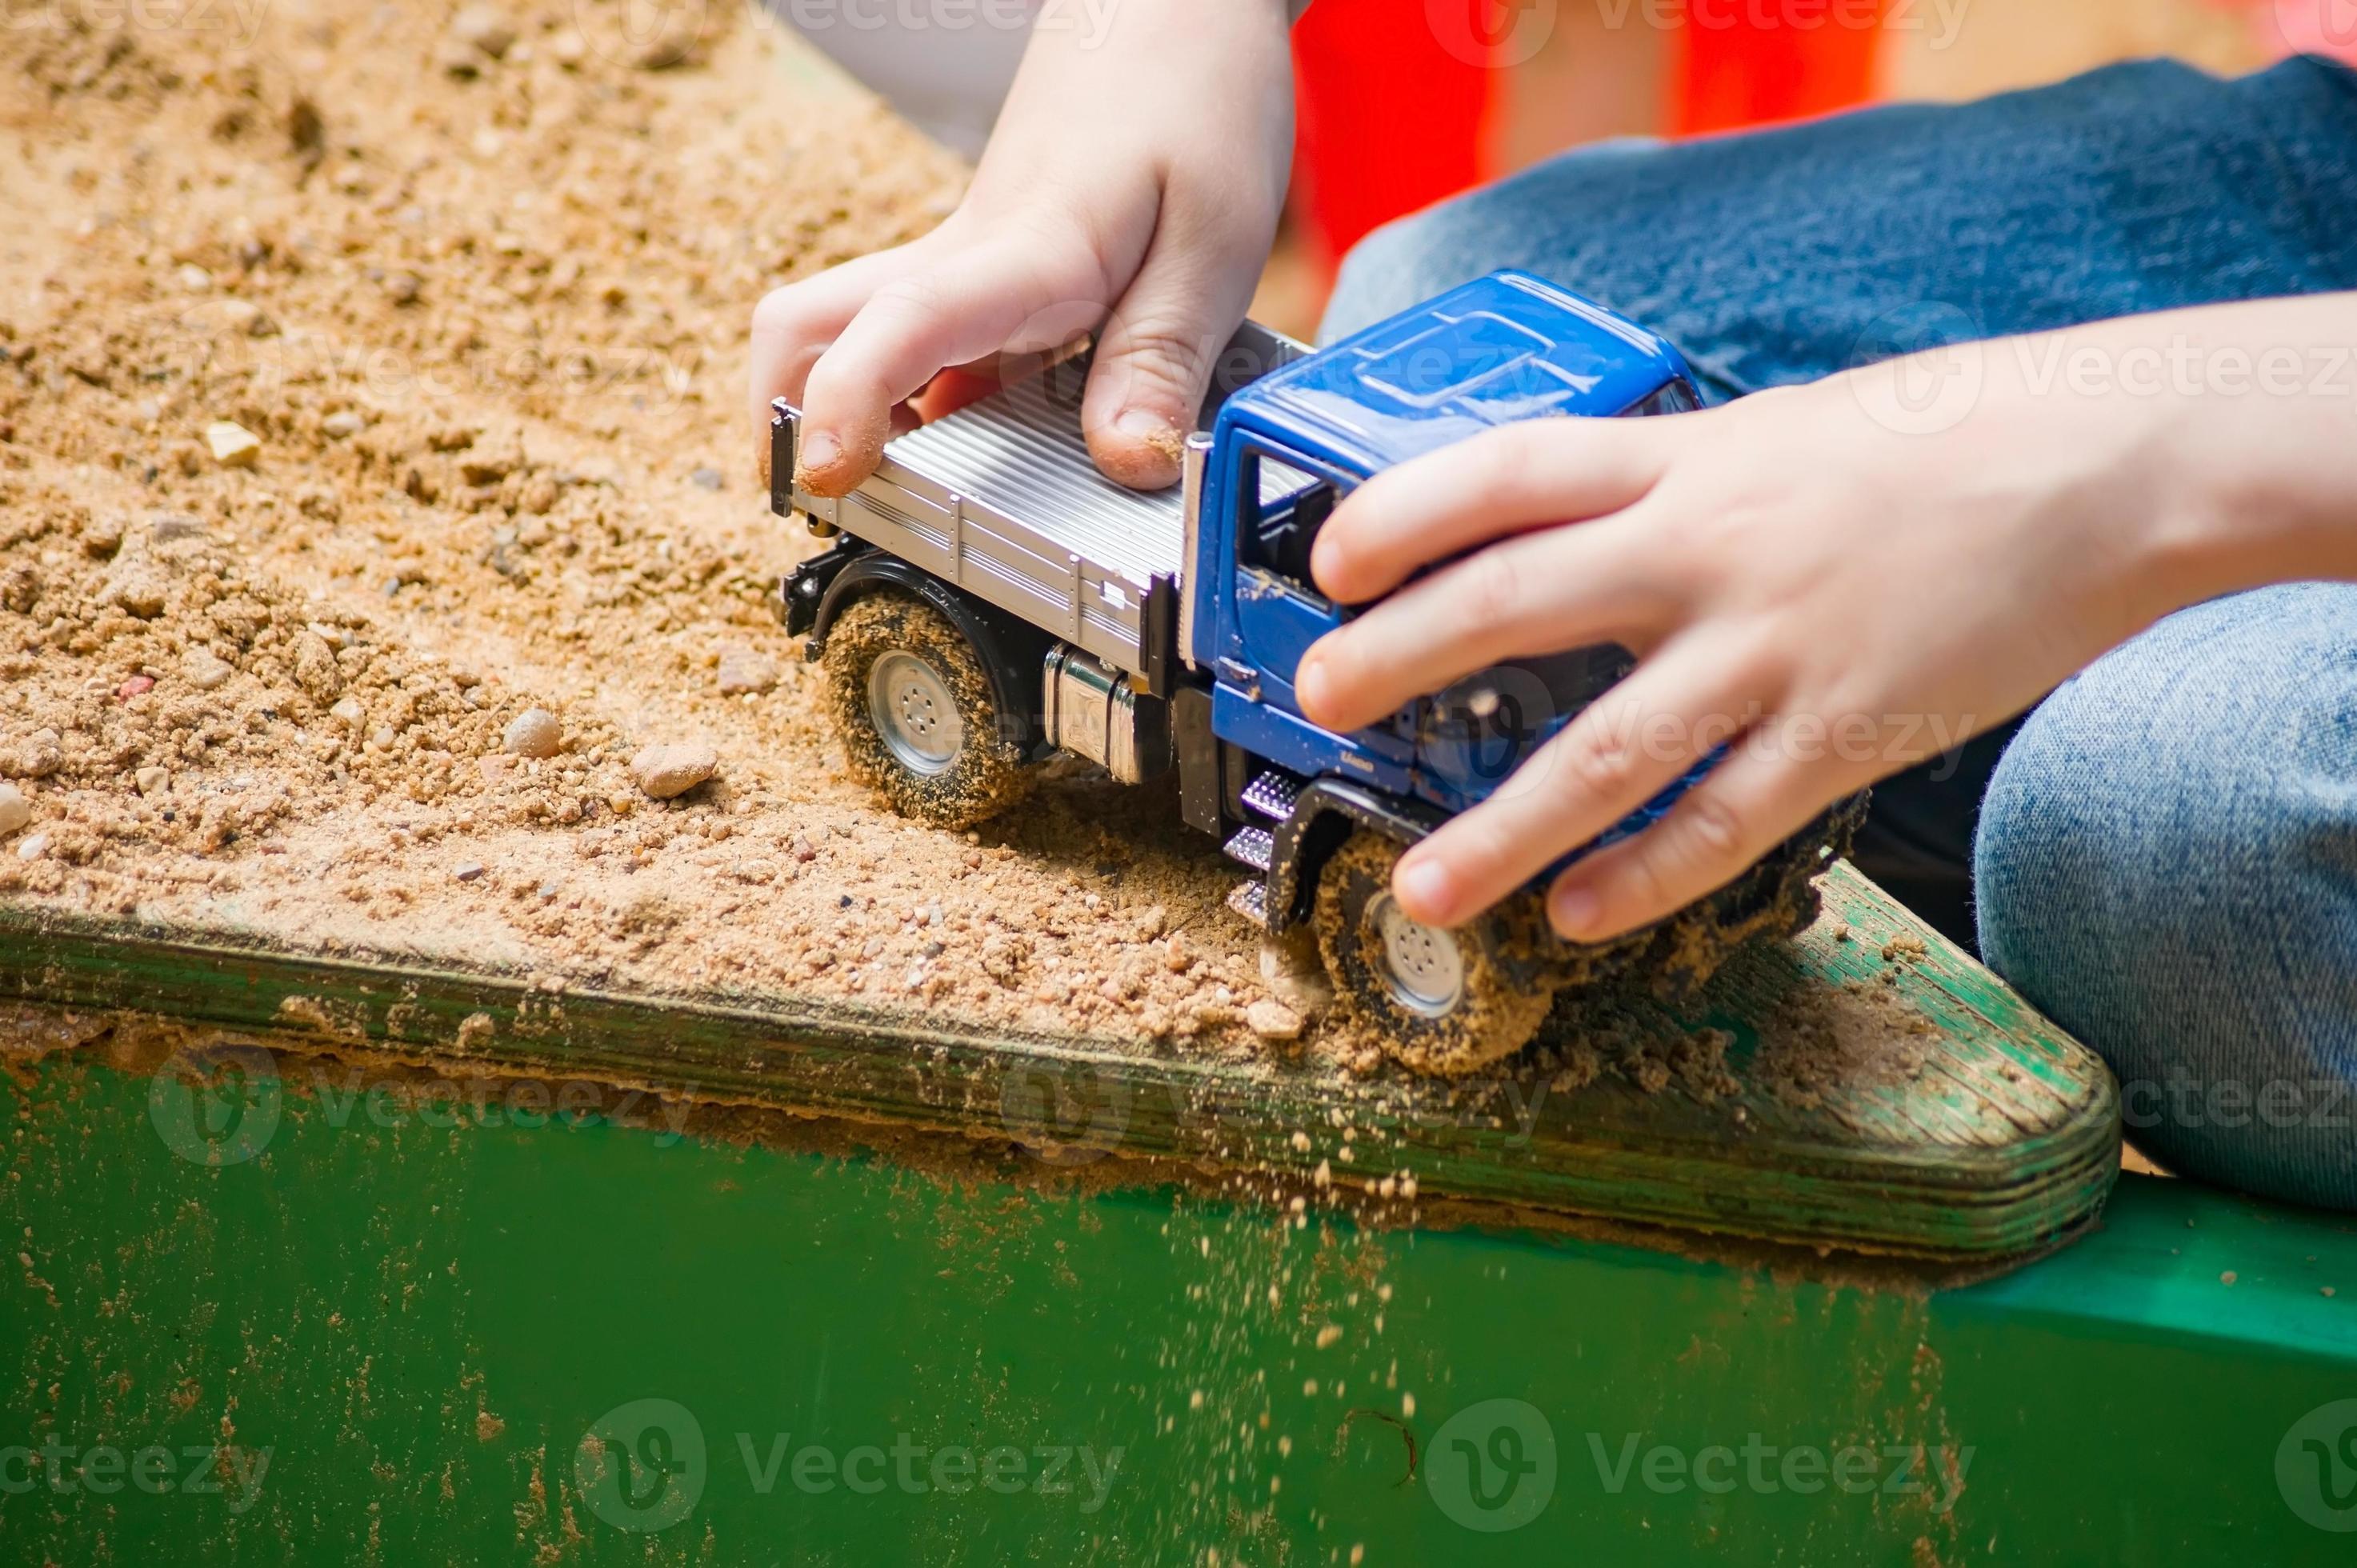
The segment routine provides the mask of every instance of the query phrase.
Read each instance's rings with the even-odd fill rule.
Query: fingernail
[[[1407,858],[1399,867],[1394,877],[1394,892],[1410,908],[1410,913],[1429,923],[1446,923],[1451,906],[1452,880],[1445,865],[1432,855]]]
[[[798,468],[804,473],[821,473],[832,467],[841,458],[842,444],[833,433],[828,431],[817,431],[810,434],[802,441],[798,456]]]
[[[1571,886],[1558,889],[1550,899],[1551,920],[1559,934],[1568,939],[1578,940],[1586,938],[1593,929],[1599,916],[1600,905],[1596,895],[1585,886]]]
[[[1134,408],[1124,411],[1114,421],[1114,430],[1125,438],[1145,443],[1175,456],[1183,448],[1183,439],[1168,419],[1147,410]]]

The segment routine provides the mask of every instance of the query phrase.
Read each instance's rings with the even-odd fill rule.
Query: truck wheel
[[[1018,801],[1032,779],[1018,744],[1010,740],[982,659],[952,621],[912,595],[887,590],[866,595],[845,607],[828,632],[823,660],[834,722],[850,771],[902,815],[944,828],[962,828],[987,819]]]
[[[1409,918],[1392,896],[1389,884],[1402,847],[1382,834],[1358,830],[1325,864],[1318,885],[1313,922],[1320,950],[1350,1023],[1366,1030],[1387,1054],[1415,1073],[1459,1075],[1505,1057],[1529,1042],[1548,1013],[1555,991],[1544,971],[1553,941],[1538,898],[1525,894],[1455,930],[1426,926]]]

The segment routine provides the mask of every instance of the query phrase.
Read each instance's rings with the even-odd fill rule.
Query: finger
[[[1650,491],[1666,467],[1677,436],[1666,433],[1670,420],[1563,417],[1527,421],[1489,432],[1383,471],[1361,487],[1340,505],[1321,530],[1312,553],[1312,573],[1324,592],[1344,604],[1364,603],[1394,588],[1421,566],[1455,556],[1480,543],[1539,525],[1592,518],[1630,507]]]
[[[1187,238],[1189,223],[1171,220],[1168,209],[1139,274],[1116,306],[1102,335],[1083,403],[1082,422],[1092,456],[1107,477],[1135,489],[1159,489],[1178,482],[1187,435],[1193,431],[1218,356],[1244,317],[1257,269]]]
[[[1659,822],[1566,868],[1549,893],[1549,920],[1565,938],[1587,942],[1604,940],[1663,920],[1738,878],[1834,801],[1871,782],[1871,768],[1833,757],[1805,763],[1747,743],[1684,797]]]
[[[1031,247],[1008,245],[974,250],[936,266],[894,279],[877,289],[812,368],[807,381],[798,481],[819,494],[844,494],[872,472],[891,433],[892,409],[929,383],[944,368],[966,364],[1007,348],[1031,351],[1050,345],[1029,340],[1046,331],[1060,332],[1064,339],[1086,331],[1103,312],[1067,270],[1044,267]]]
[[[911,245],[864,256],[798,283],[773,289],[759,301],[753,314],[749,338],[751,409],[760,460],[767,465],[771,402],[780,397],[800,407],[810,370],[879,286],[923,263],[917,246]]]
[[[1412,917],[1431,924],[1457,925],[1509,896],[1559,858],[1590,843],[1661,793],[1740,727],[1736,714],[1760,682],[1760,674],[1709,644],[1674,644],[1649,660],[1544,746],[1491,799],[1448,822],[1403,856],[1394,882],[1396,895]]]
[[[1375,722],[1411,700],[1503,660],[1615,641],[1644,652],[1675,614],[1675,599],[1662,581],[1658,565],[1641,552],[1643,531],[1627,520],[1611,519],[1529,534],[1491,545],[1389,597],[1313,644],[1296,668],[1296,693],[1304,714],[1329,729],[1346,732]]]

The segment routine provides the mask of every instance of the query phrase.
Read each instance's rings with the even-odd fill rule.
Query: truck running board
[[[1229,857],[1256,871],[1266,872],[1274,855],[1274,838],[1267,829],[1253,826],[1240,828],[1226,843],[1223,849]]]
[[[1266,886],[1265,881],[1255,878],[1239,882],[1226,899],[1228,907],[1256,928],[1265,929],[1267,925],[1266,908]]]
[[[1302,787],[1300,779],[1288,773],[1273,770],[1260,773],[1244,788],[1241,798],[1243,805],[1259,815],[1281,822],[1291,815]]]

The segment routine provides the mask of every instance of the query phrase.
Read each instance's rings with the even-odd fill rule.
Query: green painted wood
[[[555,1116],[512,1093],[455,1114],[382,1088],[379,1070],[279,1051],[206,1083],[108,1066],[105,1040],[31,1060],[21,1031],[0,1110],[0,1563],[947,1565],[1672,1565],[2150,1568],[2346,1563],[2356,1517],[2305,1444],[2343,1439],[2357,1391],[2357,1239],[2349,1221],[2247,1204],[2188,1184],[2127,1177],[2096,1229],[2060,1253],[1964,1289],[1866,1288],[1804,1269],[1745,1267],[1528,1229],[1382,1229],[1316,1207],[1298,1219],[1178,1188],[1042,1182],[1038,1160],[1006,1149],[945,1180],[871,1154],[827,1154]]]
[[[2030,1254],[2072,1233],[2096,1214],[2117,1170],[2118,1111],[2113,1081],[2099,1061],[1843,863],[1824,879],[1828,917],[1795,941],[1748,951],[1682,1014],[1647,1003],[1620,1019],[1631,1039],[1663,1048],[1706,1026],[1726,1029],[1739,1093],[1706,1101],[1678,1086],[1646,1094],[1619,1072],[1557,1090],[1554,1070],[1527,1058],[1490,1077],[1438,1085],[1394,1077],[1349,1083],[1277,1062],[1248,1066],[1146,1054],[1126,1041],[1014,1036],[923,1014],[839,1008],[790,997],[551,992],[530,978],[439,961],[367,961],[262,944],[248,934],[122,927],[36,906],[0,906],[0,999],[156,1013],[325,1049],[387,1052],[487,1075],[585,1078],[647,1087],[674,1100],[734,1103],[1026,1144],[1071,1162],[1114,1154],[1152,1176],[1157,1163],[1313,1180],[1321,1163],[1346,1192],[1393,1178],[1395,1192],[1789,1243],[1974,1262]],[[1938,1025],[1917,1075],[1849,1074],[1814,1104],[1796,1104],[1768,1083],[1764,1065],[1789,1046],[1795,1003],[1896,1049],[1910,1044],[1900,1024],[1917,1012]],[[1922,944],[1921,961],[1889,962],[1883,948],[1901,937]]]

